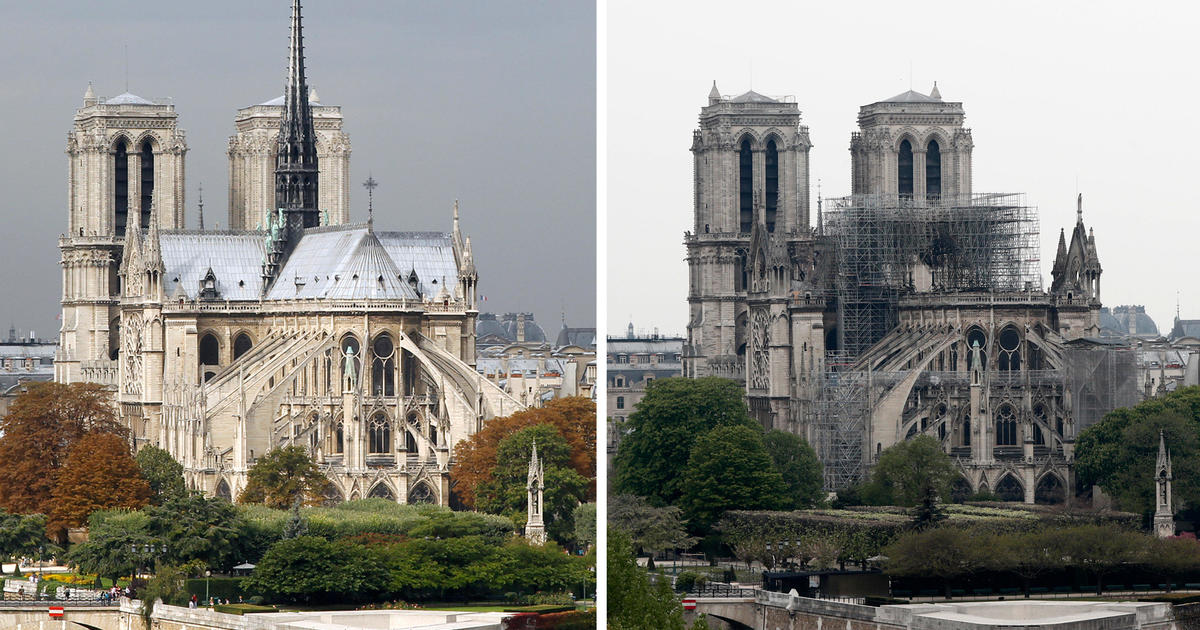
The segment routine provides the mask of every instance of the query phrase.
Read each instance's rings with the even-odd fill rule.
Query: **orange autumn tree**
[[[151,492],[149,484],[141,475],[140,468],[130,453],[129,445],[123,437],[109,433],[89,433],[81,438],[72,450],[64,466],[55,477],[47,526],[48,533],[60,540],[67,528],[83,526],[93,511],[116,508],[135,509],[147,506]]]
[[[568,397],[550,401],[544,407],[528,409],[514,414],[489,420],[480,431],[455,446],[454,453],[455,464],[451,471],[452,489],[465,506],[475,509],[478,485],[493,480],[493,472],[496,467],[499,443],[505,438],[525,428],[543,424],[551,425],[558,429],[570,447],[570,468],[591,482],[588,498],[595,499],[596,457],[596,406],[590,399],[582,397]]]
[[[122,436],[128,434],[116,417],[109,393],[100,385],[89,383],[65,384],[46,382],[32,384],[14,400],[8,414],[0,420],[0,460],[3,464],[4,474],[0,475],[0,508],[15,513],[48,513],[56,472],[64,466],[73,447],[88,433],[104,433]]]

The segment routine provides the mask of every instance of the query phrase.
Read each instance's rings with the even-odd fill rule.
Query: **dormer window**
[[[216,285],[217,280],[215,274],[210,267],[200,282],[200,290],[199,297],[203,299],[218,298],[218,293]]]

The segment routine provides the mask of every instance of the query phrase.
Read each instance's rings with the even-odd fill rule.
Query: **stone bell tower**
[[[59,240],[63,278],[60,348],[55,363],[55,379],[64,383],[87,381],[116,386],[117,360],[120,351],[119,264],[122,259],[127,226],[140,225],[143,230],[154,224],[165,230],[184,227],[184,162],[187,149],[183,131],[178,128],[174,105],[165,100],[148,100],[127,92],[113,98],[97,97],[90,84],[67,139],[69,182],[67,229]]]
[[[942,198],[959,199],[971,195],[972,162],[971,155],[973,144],[970,129],[964,127],[965,113],[961,102],[944,102],[935,82],[929,96],[912,90],[888,99],[862,106],[858,116],[859,131],[852,135],[850,150],[852,157],[852,192],[856,195],[881,195],[885,198],[906,198],[917,204],[936,203]]]
[[[694,131],[691,149],[694,160],[694,227],[685,237],[689,270],[689,307],[688,340],[684,354],[684,377],[722,376],[744,382],[747,360],[749,259],[752,230],[760,212],[765,233],[780,243],[809,238],[809,152],[811,145],[807,127],[800,124],[801,112],[791,97],[769,97],[750,90],[738,96],[723,96],[714,84],[700,113],[700,127]]]

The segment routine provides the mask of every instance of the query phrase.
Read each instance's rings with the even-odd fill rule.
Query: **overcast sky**
[[[531,310],[551,335],[557,332],[562,308],[571,326],[595,325],[595,10],[592,2],[308,0],[304,4],[307,78],[325,105],[341,105],[351,143],[351,221],[366,221],[366,192],[360,185],[371,171],[380,184],[375,193],[376,225],[382,230],[450,230],[453,200],[458,197],[463,231],[471,235],[480,275],[481,311]],[[128,90],[145,98],[172,97],[187,137],[187,223],[196,227],[196,190],[203,183],[206,227],[227,226],[228,179],[226,149],[236,110],[283,94],[290,0],[177,2],[50,0],[0,3],[0,57],[6,60],[0,84],[0,115],[5,130],[0,169],[6,227],[0,233],[8,273],[0,274],[0,328],[11,322],[44,338],[57,335],[61,278],[57,238],[67,223],[66,137],[89,80],[100,97],[125,92],[124,46],[128,46]]]
[[[692,134],[714,78],[723,94],[737,95],[751,88],[767,95],[794,95],[811,136],[813,221],[818,178],[825,197],[850,194],[849,140],[859,107],[907,91],[911,87],[927,94],[936,79],[944,100],[963,102],[974,141],[974,192],[1023,192],[1040,213],[1043,283],[1048,286],[1059,229],[1074,225],[1076,191],[1084,193],[1084,224],[1093,227],[1102,268],[1101,295],[1104,305],[1144,304],[1162,332],[1170,331],[1178,290],[1184,318],[1200,318],[1200,294],[1194,277],[1200,265],[1200,213],[1190,191],[1198,177],[1200,118],[1189,114],[1198,97],[1195,38],[1197,5],[1114,2],[1013,2],[1004,4],[860,2],[693,2],[685,10],[663,3],[610,0],[608,8],[608,319],[609,330],[623,332],[631,317],[638,329],[685,333],[687,314],[683,234],[692,224]]]

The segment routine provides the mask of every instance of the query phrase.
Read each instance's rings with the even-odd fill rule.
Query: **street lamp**
[[[206,576],[206,593],[205,602],[209,601],[210,594],[209,593],[209,582],[212,574],[211,570],[206,570],[205,574]]]

